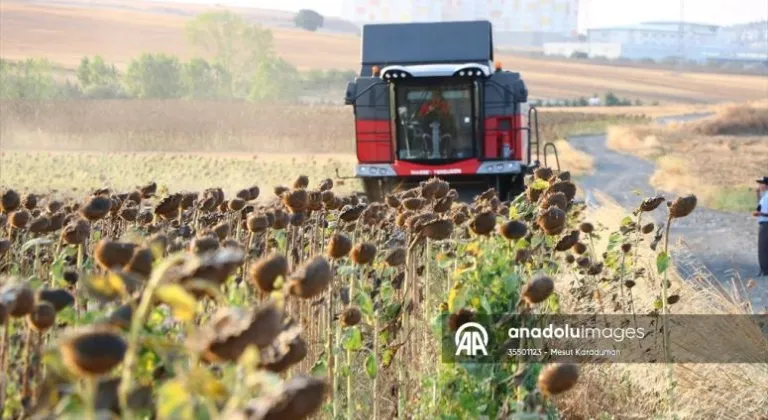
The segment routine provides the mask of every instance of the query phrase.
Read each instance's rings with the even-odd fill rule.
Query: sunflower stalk
[[[136,360],[139,349],[139,336],[145,320],[149,313],[154,293],[168,270],[172,267],[185,260],[185,255],[179,254],[163,260],[153,272],[141,296],[141,299],[137,309],[131,320],[128,346],[123,363],[123,368],[118,390],[119,403],[122,413],[130,419],[131,413],[128,403],[128,397],[131,386],[133,368]]]

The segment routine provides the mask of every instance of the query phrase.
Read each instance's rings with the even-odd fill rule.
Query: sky
[[[601,27],[630,24],[650,20],[680,20],[682,3],[682,12],[683,20],[698,23],[722,25],[751,22],[768,19],[768,0],[580,0],[579,21],[579,31],[583,32],[587,28]],[[344,0],[171,0],[171,1],[202,4],[219,4],[296,11],[303,8],[309,8],[327,16],[340,16]]]

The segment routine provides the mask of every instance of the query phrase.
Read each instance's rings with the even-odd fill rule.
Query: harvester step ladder
[[[532,150],[535,144],[536,155],[536,159],[533,167],[536,168],[541,164],[541,157],[542,151],[540,146],[540,142],[538,118],[538,109],[534,106],[530,106],[528,112],[528,126],[527,128],[528,134],[531,139],[529,142],[529,163],[530,161]],[[548,168],[547,157],[547,153],[548,149],[551,149],[555,156],[557,168],[557,172],[561,172],[559,158],[555,144],[548,140],[544,145],[543,150],[544,166]]]

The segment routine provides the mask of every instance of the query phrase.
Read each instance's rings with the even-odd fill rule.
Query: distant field
[[[32,3],[10,0],[0,2],[0,34],[3,58],[15,60],[33,56],[46,57],[65,67],[75,67],[83,55],[101,55],[123,68],[132,57],[144,52],[165,52],[188,58],[196,54],[186,42],[182,29],[185,19],[204,10],[200,7],[175,5],[164,15],[160,9],[149,10],[145,3],[121,3],[114,0],[91,9],[64,2]],[[606,66],[573,62],[562,62],[502,54],[498,58],[506,68],[521,72],[533,97],[569,98],[611,91],[620,96],[649,101],[693,103],[754,100],[763,98],[768,88],[768,77],[699,73],[676,73],[672,71]],[[316,68],[358,69],[360,39],[353,35],[314,33],[288,28],[274,28],[273,32],[279,53],[302,70]]]

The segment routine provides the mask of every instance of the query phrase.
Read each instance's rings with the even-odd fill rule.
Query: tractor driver
[[[426,134],[430,132],[427,136],[431,135],[431,129],[429,125],[436,121],[440,123],[441,138],[440,143],[441,154],[451,154],[450,147],[451,139],[457,135],[457,128],[451,110],[440,89],[434,87],[431,91],[431,99],[422,105],[417,113],[421,121]],[[431,149],[429,142],[427,148]]]

